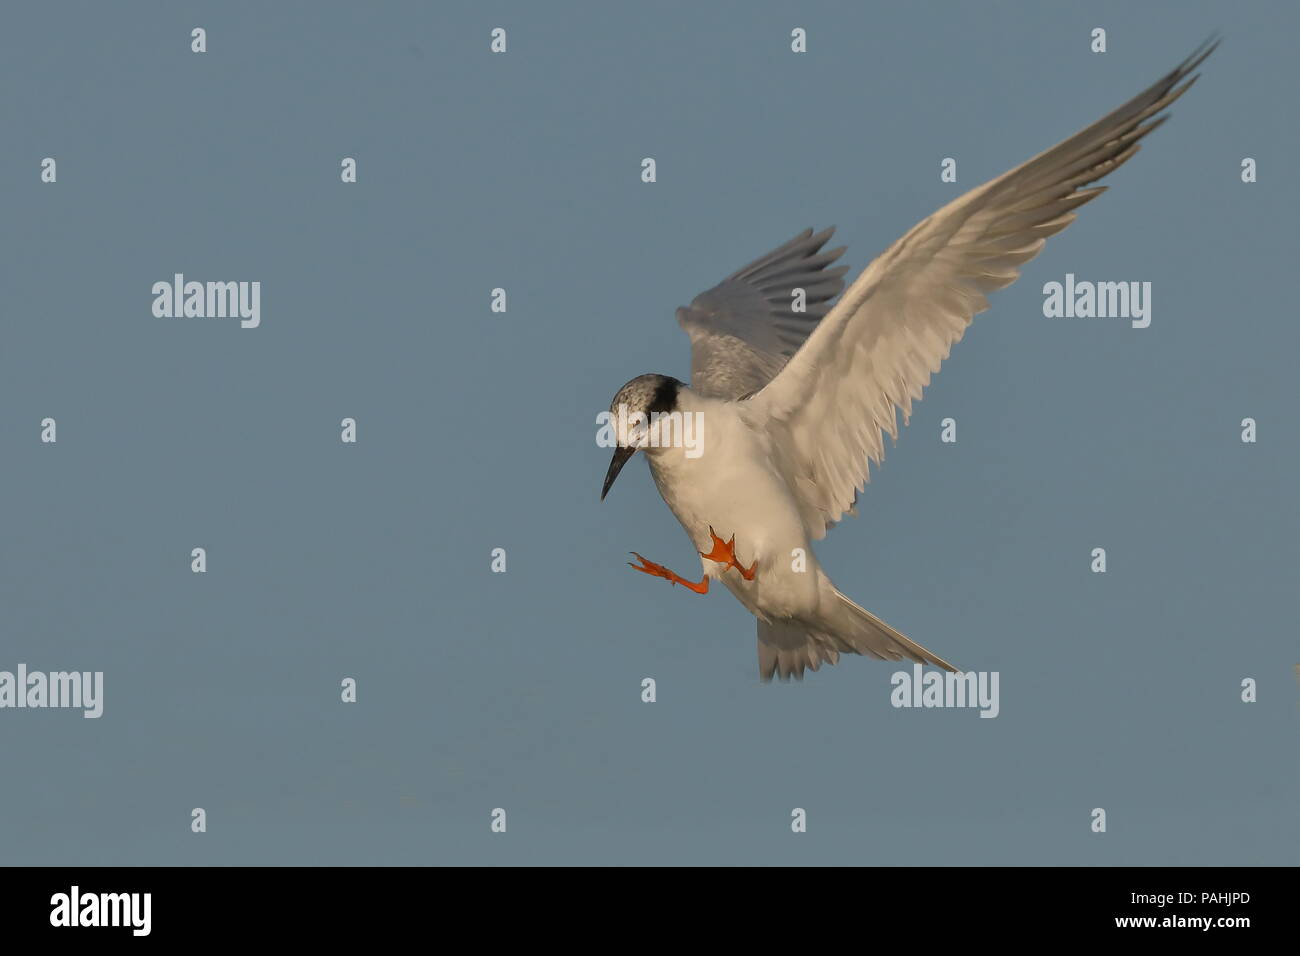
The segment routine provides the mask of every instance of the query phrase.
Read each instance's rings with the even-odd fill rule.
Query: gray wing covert
[[[844,247],[820,252],[835,230],[833,226],[815,234],[810,228],[736,272],[714,287],[696,297],[690,306],[677,309],[677,319],[692,341],[691,388],[707,396],[735,400],[761,389],[779,372],[829,310],[831,301],[842,291],[848,266],[827,267],[844,253]],[[793,290],[805,290],[805,312],[794,312]]]

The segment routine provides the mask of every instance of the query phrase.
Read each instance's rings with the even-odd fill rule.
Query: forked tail
[[[775,677],[802,679],[805,669],[818,670],[822,663],[833,665],[838,662],[840,653],[854,653],[880,660],[907,660],[934,665],[949,671],[957,671],[954,666],[905,636],[837,590],[832,589],[836,599],[823,628],[812,628],[797,622],[771,623],[760,621],[758,625],[758,648],[760,675],[765,682]]]

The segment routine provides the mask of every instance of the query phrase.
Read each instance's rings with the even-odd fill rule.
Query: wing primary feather
[[[763,386],[745,393],[751,415],[771,431],[778,461],[796,495],[808,533],[818,539],[853,506],[856,494],[870,479],[870,462],[884,459],[884,435],[898,436],[900,410],[905,424],[915,403],[976,314],[988,308],[988,295],[1016,280],[1021,267],[1041,251],[1046,239],[1075,221],[1078,209],[1109,188],[1095,184],[1137,155],[1145,138],[1169,119],[1165,111],[1193,86],[1200,75],[1194,72],[1221,42],[1213,35],[1157,82],[1089,126],[998,177],[962,195],[919,223],[868,265],[843,292],[795,352]],[[829,234],[808,231],[752,265],[747,275],[792,281],[799,275],[801,243],[824,242]],[[777,307],[780,293],[767,289],[771,308]],[[777,327],[782,338],[791,330]]]

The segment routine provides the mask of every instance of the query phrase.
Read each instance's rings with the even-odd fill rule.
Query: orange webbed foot
[[[712,551],[708,553],[700,552],[702,557],[724,564],[729,568],[736,568],[745,580],[754,580],[757,564],[757,560],[747,569],[740,564],[735,553],[735,534],[728,542],[721,539],[710,525],[709,529],[713,544]]]
[[[636,552],[630,552],[640,561],[640,565],[628,562],[629,566],[636,570],[650,575],[664,578],[674,584],[680,584],[696,593],[703,594],[708,592],[709,583],[706,575],[700,582],[692,582],[685,579],[663,566],[649,561]]]

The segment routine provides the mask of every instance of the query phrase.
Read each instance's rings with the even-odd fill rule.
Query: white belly
[[[681,448],[654,449],[647,457],[658,489],[699,552],[709,553],[713,548],[710,527],[726,542],[734,535],[736,559],[747,568],[756,563],[753,580],[745,580],[738,570],[701,557],[703,573],[725,584],[751,612],[763,619],[812,617],[816,612],[822,576],[790,489],[773,468],[760,438],[735,417],[720,422],[721,414],[711,414],[702,455],[692,460]]]

